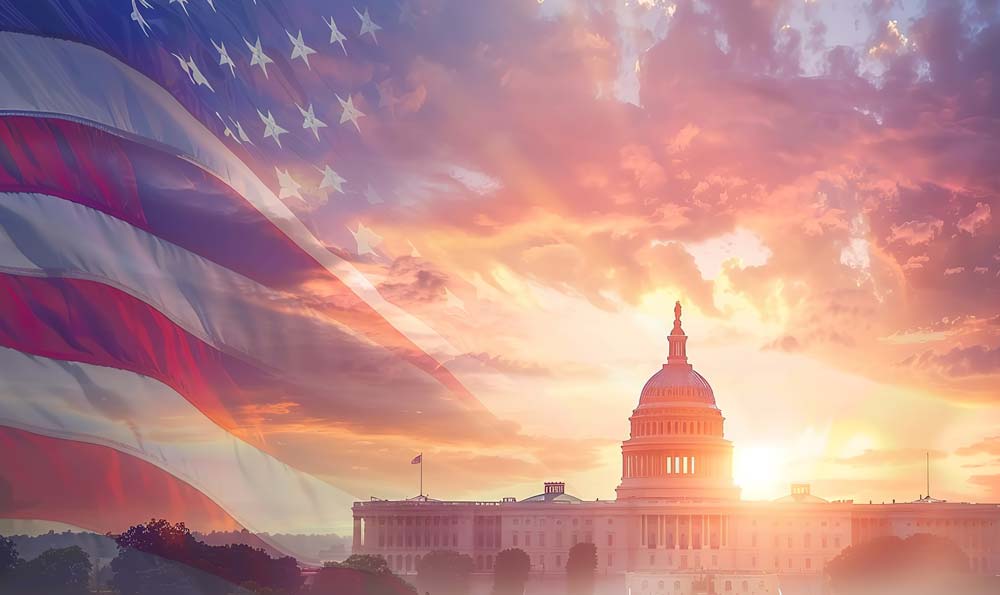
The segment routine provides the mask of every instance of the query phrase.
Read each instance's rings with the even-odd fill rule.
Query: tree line
[[[418,595],[417,588],[391,571],[384,557],[370,555],[352,555],[342,562],[329,562],[315,573],[310,584],[306,583],[297,561],[293,557],[269,555],[267,551],[242,543],[215,545],[203,542],[182,523],[172,524],[162,519],[153,519],[147,523],[136,525],[118,535],[109,535],[116,547],[116,554],[106,568],[96,572],[88,554],[78,545],[49,548],[28,561],[22,558],[13,540],[0,535],[0,593],[14,595],[88,595],[99,593],[122,595]],[[469,556],[453,551],[431,551],[418,562],[416,581],[424,590],[424,595],[467,595],[475,561]],[[530,559],[525,551],[515,548],[499,552],[494,567],[493,595],[522,595],[530,573]],[[568,595],[592,595],[597,561],[594,544],[580,543],[570,549],[566,567]]]
[[[111,536],[117,553],[107,567],[95,573],[90,556],[78,545],[50,548],[25,561],[13,540],[0,536],[0,593],[12,595],[89,595],[99,593],[122,595],[422,595],[468,595],[475,564],[471,556],[448,550],[431,551],[417,561],[415,582],[421,590],[392,572],[386,560],[378,555],[352,555],[342,562],[330,562],[312,573],[308,585],[295,558],[274,555],[244,543],[213,545],[198,539],[184,524],[155,519]],[[848,547],[825,567],[829,593],[836,595],[940,595],[944,594],[981,595],[1000,593],[998,578],[972,575],[966,555],[952,541],[923,533],[906,538],[885,537]],[[530,557],[522,549],[512,548],[499,552],[494,562],[492,595],[523,595],[530,575]],[[596,547],[591,543],[578,543],[570,549],[566,564],[565,595],[593,595],[597,562]]]

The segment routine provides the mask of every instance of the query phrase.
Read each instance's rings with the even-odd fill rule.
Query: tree
[[[469,579],[474,567],[474,561],[470,556],[449,550],[438,550],[430,552],[420,559],[417,565],[417,571],[418,585],[436,595],[465,595],[469,588]]]
[[[18,565],[12,573],[6,593],[17,594],[29,594],[44,593],[48,595],[82,595],[89,593],[88,586],[92,567],[89,557],[78,545],[65,548],[51,549],[44,552],[36,558]]]
[[[121,595],[145,595],[155,593],[185,593],[197,588],[212,593],[228,585],[252,585],[259,588],[288,593],[295,593],[303,583],[297,561],[292,557],[272,558],[264,550],[241,544],[210,546],[196,539],[182,523],[173,524],[161,519],[154,519],[145,524],[134,526],[115,538],[120,552],[111,565],[115,575],[113,583]]]
[[[327,562],[323,567],[336,567],[349,568],[366,572],[376,575],[391,575],[392,573],[387,561],[382,556],[366,554],[353,554],[341,562]]]
[[[309,595],[342,595],[347,594],[370,595],[417,595],[414,587],[401,578],[390,572],[376,573],[336,563],[328,563],[317,574],[309,591]]]
[[[12,539],[0,535],[0,581],[5,576],[16,568],[21,562],[17,548]]]
[[[596,546],[592,543],[576,543],[569,551],[566,568],[569,595],[592,595],[594,588],[594,584],[597,561]]]
[[[531,565],[529,555],[523,550],[516,548],[502,550],[496,557],[494,569],[494,580],[493,595],[523,595],[526,583],[528,579]]]
[[[916,595],[956,592],[969,592],[959,586],[966,584],[969,565],[967,557],[955,543],[945,538],[927,534],[917,534],[905,539],[897,537],[883,537],[849,547],[828,563],[826,570],[834,592],[843,595],[861,595],[900,592]]]

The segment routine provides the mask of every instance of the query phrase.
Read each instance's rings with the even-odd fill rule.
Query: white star
[[[354,10],[355,12],[361,20],[361,27],[359,36],[365,35],[366,33],[371,35],[377,45],[377,38],[375,32],[381,30],[380,26],[373,22],[369,14],[368,8],[365,9],[364,13],[359,12],[355,6]]]
[[[322,173],[323,177],[319,187],[320,189],[331,188],[336,192],[343,193],[343,184],[347,181],[343,178],[328,165],[325,165],[324,169],[315,168]]]
[[[329,44],[339,43],[342,49],[346,56],[347,54],[346,48],[344,42],[346,38],[339,30],[333,18],[331,16],[326,23],[330,29],[331,33]]]
[[[245,131],[242,126],[240,122],[230,117],[230,122],[236,127],[237,133],[241,141],[249,144],[254,145],[254,144]]]
[[[276,166],[275,170],[277,175],[280,188],[279,193],[279,198],[284,199],[290,197],[294,197],[302,199],[300,192],[301,185],[294,180],[290,175],[287,170],[281,171]]]
[[[303,124],[303,129],[311,129],[318,142],[319,136],[318,129],[327,127],[326,123],[318,119],[315,115],[313,105],[309,104],[308,109],[304,109],[296,104],[297,109],[298,108],[304,119]]]
[[[184,72],[188,76],[191,83],[194,84],[195,82],[191,72],[190,67],[186,59],[179,55],[174,53],[170,53],[179,63],[181,67]]]
[[[335,95],[339,102],[342,108],[342,112],[339,123],[342,124],[349,121],[355,125],[356,129],[360,132],[360,128],[357,121],[359,117],[363,117],[366,115],[363,113],[354,106],[352,96],[349,96],[347,100],[341,99],[339,95]]]
[[[382,238],[369,228],[359,222],[357,231],[348,229],[353,235],[357,245],[357,252],[358,256],[375,253],[374,248],[381,244]]]
[[[137,4],[137,0],[131,0],[132,8],[131,19],[137,23],[144,34],[148,37],[151,28],[140,11]],[[145,0],[138,0],[139,4],[146,8],[152,8],[152,5],[148,4]]]
[[[169,4],[178,3],[181,5],[181,6],[186,15],[188,15],[188,11],[186,6],[189,1],[190,0],[170,0]]]
[[[265,54],[261,46],[260,38],[258,36],[255,44],[251,44],[244,38],[245,43],[250,50],[252,54],[250,65],[259,65],[265,74],[265,78],[268,78],[266,66],[268,64],[273,63],[273,60]]]
[[[366,189],[364,195],[369,204],[380,204],[384,202],[383,200],[374,187],[370,183]]]
[[[214,89],[193,60],[193,57],[189,56],[187,63],[190,69],[190,75],[193,81],[196,85],[208,87],[214,93]]]
[[[302,59],[311,71],[311,67],[309,64],[308,56],[317,52],[310,47],[306,45],[303,39],[301,30],[300,29],[297,36],[292,36],[286,29],[286,34],[293,45],[291,56],[292,61],[297,57]]]
[[[257,109],[260,118],[265,126],[264,137],[265,139],[269,137],[273,138],[278,146],[281,147],[280,139],[280,135],[288,132],[276,123],[273,116],[269,110],[266,117]]]
[[[217,44],[212,40],[210,39],[211,43],[219,53],[220,56],[219,65],[226,66],[230,68],[232,76],[235,78],[235,64],[229,55],[224,43],[223,41]]]
[[[219,120],[223,123],[224,129],[224,136],[232,139],[239,144],[242,144],[242,142],[235,134],[226,122],[219,112],[215,112],[215,114]]]
[[[207,0],[208,3],[211,8],[212,8],[213,12],[217,12],[217,10],[214,4],[214,0]]]

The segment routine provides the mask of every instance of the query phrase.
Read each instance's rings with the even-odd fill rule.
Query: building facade
[[[847,547],[879,536],[930,533],[950,538],[968,554],[973,571],[983,574],[1000,574],[1000,505],[950,503],[924,498],[916,502],[886,505],[858,504],[848,501],[829,502],[810,493],[808,484],[793,485],[790,495],[775,501],[743,501],[732,477],[732,443],[724,438],[724,419],[709,383],[687,361],[687,337],[681,326],[681,306],[677,303],[666,364],[647,381],[630,419],[630,435],[622,444],[622,478],[613,501],[584,501],[567,493],[561,482],[547,482],[541,494],[528,498],[485,502],[438,501],[423,496],[401,501],[373,500],[354,503],[353,552],[383,556],[396,573],[414,573],[420,557],[433,550],[450,549],[472,556],[478,572],[491,572],[496,555],[505,548],[520,548],[529,555],[534,574],[562,574],[570,546],[583,541],[596,544],[599,574],[621,576],[630,593],[655,594],[696,593],[709,580],[711,592],[776,593],[776,576],[783,582],[821,577],[826,563]]]

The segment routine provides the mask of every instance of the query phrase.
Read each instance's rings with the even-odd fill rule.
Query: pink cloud
[[[888,240],[890,243],[899,241],[911,245],[925,244],[935,239],[941,232],[944,225],[944,221],[940,219],[925,219],[918,221],[908,221],[899,225],[895,225],[891,228]]]
[[[991,219],[991,208],[989,204],[977,202],[975,207],[970,213],[958,220],[956,224],[958,228],[972,235],[976,235],[979,230],[987,225]]]

